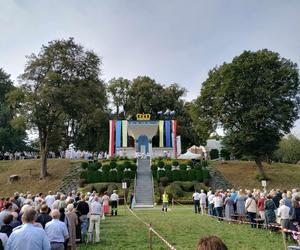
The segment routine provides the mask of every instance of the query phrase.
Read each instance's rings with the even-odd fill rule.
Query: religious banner
[[[127,135],[128,121],[126,120],[122,120],[122,145],[123,147],[127,147]]]
[[[120,148],[121,146],[121,127],[122,123],[121,120],[117,120],[116,123],[116,148]]]
[[[160,120],[159,123],[159,147],[164,147],[164,121]]]
[[[166,147],[171,147],[171,135],[170,122],[171,121],[167,120],[165,122],[165,129],[166,143]]]
[[[173,139],[173,144],[174,158],[177,158],[177,139],[176,141],[177,137],[177,122],[176,120],[172,120],[172,129],[173,133],[172,134],[174,138]]]
[[[115,122],[114,120],[110,120],[109,123],[109,155],[110,157],[114,157],[114,153],[115,151],[114,152],[115,141],[114,143],[115,139],[115,135],[114,137],[115,131]]]

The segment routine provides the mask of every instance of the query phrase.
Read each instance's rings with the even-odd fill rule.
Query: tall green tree
[[[54,40],[43,46],[38,54],[33,54],[28,57],[24,73],[20,76],[24,83],[22,86],[25,94],[25,101],[23,106],[23,111],[32,127],[36,128],[39,136],[41,160],[41,165],[40,178],[45,178],[47,175],[47,154],[49,150],[49,139],[65,125],[66,133],[70,137],[74,136],[83,122],[95,112],[105,112],[107,101],[104,83],[99,79],[101,61],[99,57],[92,51],[85,50],[81,45],[75,43],[73,37],[66,40]]]
[[[126,114],[128,103],[129,95],[129,91],[131,87],[131,81],[127,79],[121,77],[119,78],[114,78],[110,80],[108,86],[107,85],[107,90],[110,95],[112,102],[116,109],[116,114],[117,118],[119,118],[120,112],[120,108],[123,112],[123,118],[126,118]]]
[[[286,137],[281,139],[281,140],[279,143],[279,148],[274,152],[274,156],[276,160],[287,163],[298,163],[296,162],[300,161],[300,140],[295,136],[291,134]]]
[[[224,142],[236,156],[245,156],[255,160],[259,173],[264,175],[262,161],[272,154],[277,147],[281,137],[285,134],[289,132],[298,116],[299,103],[298,99],[299,91],[299,78],[297,65],[289,60],[282,57],[277,53],[265,49],[255,52],[245,51],[239,56],[235,57],[231,63],[225,63],[221,66],[215,68],[209,72],[208,78],[203,84],[200,95],[197,100],[197,105],[199,116],[207,120],[213,124],[221,124],[225,132]]]
[[[9,75],[0,67],[0,151],[23,151],[26,147],[25,143],[26,135],[26,130],[25,121],[16,116],[16,111],[14,103],[10,103],[9,99],[9,95],[16,89],[13,85],[13,83],[10,79],[10,75]]]

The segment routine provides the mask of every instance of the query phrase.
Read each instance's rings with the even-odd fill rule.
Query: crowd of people
[[[276,223],[281,225],[282,228],[289,229],[295,231],[299,231],[300,223],[300,193],[298,189],[294,189],[290,191],[284,190],[274,189],[269,192],[266,192],[258,189],[246,190],[241,189],[237,191],[233,189],[224,191],[217,189],[215,193],[210,190],[207,194],[202,190],[199,194],[196,190],[193,196],[195,212],[204,214],[207,206],[208,210],[208,215],[215,216],[220,220],[225,220],[232,221],[234,220],[242,222],[248,217],[249,223],[252,228],[257,227],[257,223],[259,222],[266,227],[276,228]]]
[[[110,196],[106,192],[101,196],[96,192],[84,194],[73,191],[68,194],[58,193],[53,195],[51,191],[46,195],[42,194],[32,195],[29,191],[25,194],[15,193],[13,197],[3,198],[0,201],[0,249],[13,250],[17,249],[32,250],[53,250],[76,249],[76,244],[82,242],[100,242],[100,221],[108,215],[117,216],[118,202],[119,198],[115,189]],[[110,210],[109,203],[113,204]]]

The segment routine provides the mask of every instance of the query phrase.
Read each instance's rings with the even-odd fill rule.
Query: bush
[[[169,182],[172,182],[173,180],[173,173],[172,172],[174,171],[168,170],[164,171],[166,172],[166,177],[167,177]]]
[[[172,164],[174,166],[178,166],[179,164],[179,162],[177,161],[173,161]]]
[[[117,171],[119,172],[123,172],[126,167],[125,168],[125,164],[118,164],[117,167]]]
[[[165,164],[164,165],[164,161],[160,160],[159,162],[158,160],[157,167],[159,168],[163,168]]]
[[[130,168],[133,172],[136,172],[137,168],[136,164],[132,164],[131,163]]]
[[[220,156],[225,160],[230,160],[230,153],[227,149],[223,148],[220,150]]]
[[[211,160],[219,158],[219,150],[217,149],[211,149],[210,153],[209,151],[210,157]]]
[[[196,179],[198,182],[202,182],[203,180],[203,175],[202,170],[196,170]]]
[[[124,172],[122,171],[118,171],[117,174],[117,180],[118,182],[122,182],[124,178]]]
[[[117,182],[118,181],[117,178],[117,171],[110,171],[109,174],[109,182]]]
[[[181,187],[178,183],[171,183],[170,185],[165,188],[167,189],[165,189],[167,193],[172,195],[175,198],[182,197],[184,196],[184,192]]]
[[[163,170],[158,170],[157,173],[157,178],[159,181],[161,177],[165,177],[166,175],[165,171]]]
[[[174,170],[172,171],[173,175],[173,181],[180,181],[181,180],[180,175],[180,171],[178,170]]]
[[[118,190],[119,188],[119,186],[115,183],[109,183],[107,189],[108,195],[111,195],[113,192],[113,190]]]
[[[195,181],[196,179],[196,170],[194,169],[192,169],[186,172],[188,172],[188,180],[191,181]]]
[[[94,189],[99,193],[103,193],[107,190],[108,184],[102,183],[94,183],[93,186],[92,190],[93,189]]]
[[[91,172],[87,172],[87,183],[91,183],[102,182],[102,173],[98,171],[89,171]]]
[[[185,170],[179,170],[180,176],[180,180],[183,181],[188,181],[188,172]]]
[[[259,181],[266,180],[270,180],[270,179],[265,173],[263,174],[258,174],[256,175],[256,179]]]
[[[110,168],[110,167],[111,166],[106,164],[102,166],[102,168],[103,172],[109,172]]]
[[[153,178],[157,178],[157,170],[152,170],[152,174]]]
[[[132,163],[130,161],[126,160],[125,162],[124,160],[123,166],[124,164],[124,168],[130,169],[128,168],[132,169],[131,168]]]
[[[160,182],[162,186],[167,186],[168,182],[168,178],[164,176],[162,177],[160,177],[159,182]]]
[[[88,168],[88,163],[86,162],[82,162],[81,164],[81,168],[85,170],[86,169]]]
[[[202,166],[201,163],[197,163],[194,165],[194,169],[197,170],[202,170]]]
[[[157,171],[157,165],[156,164],[152,164],[151,167],[152,172],[153,171]]]
[[[189,160],[187,164],[188,165],[192,168],[193,168],[194,164],[192,160]]]
[[[201,164],[203,168],[209,167],[208,166],[208,161],[207,160],[203,160]]]
[[[204,182],[205,180],[209,180],[210,178],[209,170],[205,169],[203,170],[202,171],[203,178]]]
[[[101,168],[102,164],[101,166],[101,163],[90,163],[88,166],[88,171],[96,171]]]
[[[86,180],[87,178],[87,173],[89,172],[85,171],[82,171],[80,174],[80,179],[82,179]]]
[[[172,166],[170,165],[165,165],[165,170],[167,171],[171,171],[172,170]]]
[[[184,172],[187,168],[187,165],[185,164],[180,164],[180,170],[184,170]]]
[[[201,183],[195,183],[194,186],[194,190],[197,190],[199,193],[202,188],[205,192],[208,192],[209,188],[203,184]]]
[[[180,185],[183,190],[183,191],[188,192],[193,192],[194,190],[194,183],[193,183],[189,181],[184,181],[186,182],[180,182]]]
[[[111,160],[109,165],[111,169],[113,169],[117,167],[117,164],[115,160]]]
[[[109,173],[111,172],[107,171],[103,171],[102,174],[102,181],[105,182],[109,182],[110,180]]]

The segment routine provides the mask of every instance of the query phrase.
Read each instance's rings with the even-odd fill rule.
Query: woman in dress
[[[241,189],[238,193],[238,195],[236,201],[236,211],[238,215],[238,219],[241,221],[243,220],[246,212],[245,207],[246,196],[244,194],[242,190]]]
[[[276,206],[272,199],[272,197],[271,195],[267,195],[265,203],[265,215],[266,223],[267,225],[276,222],[276,213],[275,215]]]
[[[67,207],[66,217],[68,221],[69,225],[68,227],[69,231],[69,235],[68,248],[70,250],[76,250],[76,226],[78,223],[78,218],[74,210],[74,208],[73,204],[69,204]]]
[[[105,191],[103,197],[102,197],[103,213],[106,217],[107,214],[109,214],[109,201],[110,199],[108,195],[107,196],[107,191]]]
[[[228,191],[227,196],[224,202],[225,208],[225,216],[226,220],[231,220],[234,213],[234,202],[231,198],[231,193],[229,192]]]

